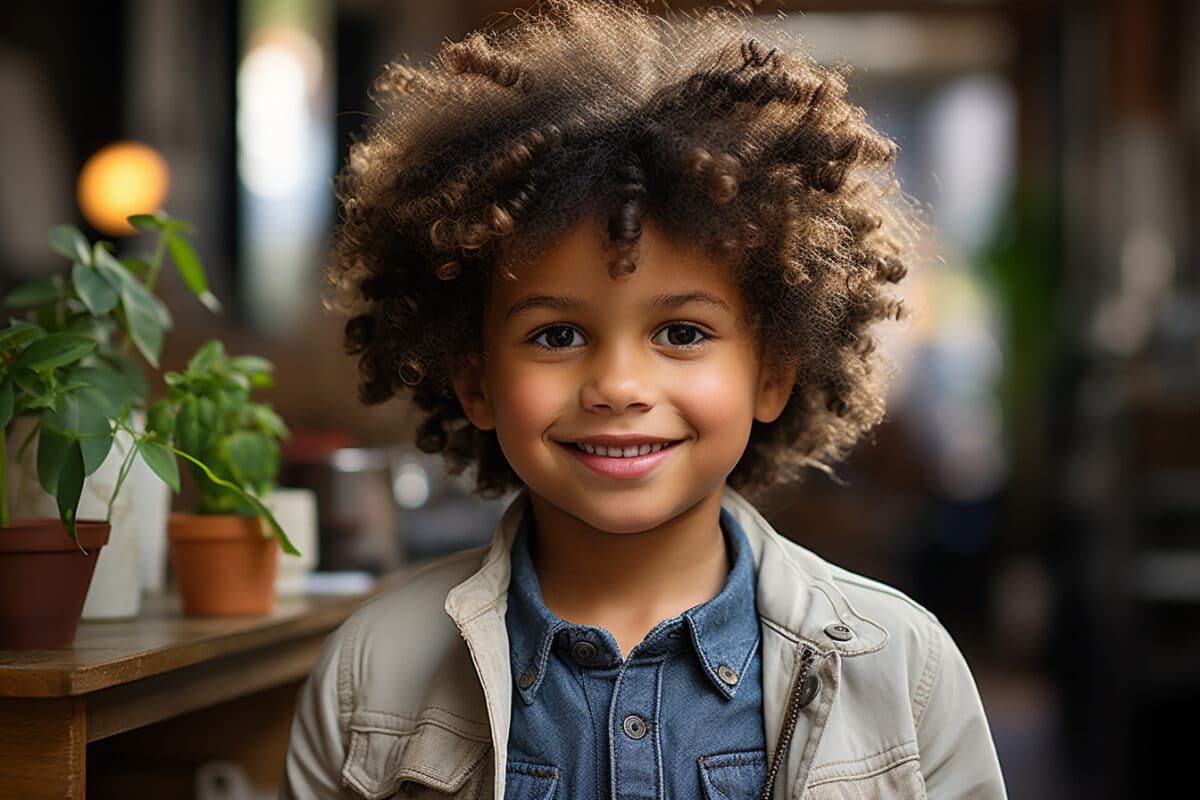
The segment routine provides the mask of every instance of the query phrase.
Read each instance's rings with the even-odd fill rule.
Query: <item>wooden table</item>
[[[188,618],[181,615],[175,596],[148,596],[139,619],[125,622],[82,622],[72,649],[53,651],[0,651],[0,795],[1,799],[84,798],[91,743],[254,694],[292,686],[275,700],[286,728],[295,687],[307,675],[326,636],[366,598],[362,594],[281,599],[271,616],[247,618]]]

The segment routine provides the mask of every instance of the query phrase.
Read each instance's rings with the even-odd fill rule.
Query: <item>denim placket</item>
[[[650,659],[638,657],[636,647],[617,677],[610,712],[609,725],[613,800],[654,800],[662,796],[663,774],[659,731],[661,674],[665,661],[662,657]],[[644,735],[637,737],[639,721],[645,725]]]

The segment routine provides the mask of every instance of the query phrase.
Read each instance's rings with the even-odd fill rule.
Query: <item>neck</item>
[[[605,627],[612,632],[625,653],[657,624],[716,596],[724,585],[731,565],[719,523],[721,492],[715,492],[686,511],[652,529],[632,534],[612,534],[592,527],[530,493],[536,531],[532,555],[546,606],[567,622]]]

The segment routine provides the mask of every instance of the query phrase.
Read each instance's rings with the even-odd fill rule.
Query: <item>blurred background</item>
[[[759,4],[758,14],[779,13],[821,62],[853,64],[852,95],[902,148],[898,166],[903,188],[928,208],[939,235],[937,262],[904,281],[918,316],[886,341],[898,369],[885,425],[830,479],[820,474],[772,496],[763,508],[785,534],[844,566],[896,585],[938,614],[959,641],[977,675],[1012,798],[1128,798],[1175,790],[1198,740],[1188,724],[1200,718],[1200,251],[1195,225],[1200,193],[1200,6],[1187,0],[830,0]],[[320,504],[320,571],[381,573],[487,539],[502,504],[478,501],[408,444],[413,418],[399,402],[365,409],[356,401],[356,363],[340,351],[341,319],[321,309],[318,293],[324,248],[335,216],[330,180],[373,107],[366,91],[383,64],[405,52],[416,62],[514,5],[488,0],[127,0],[110,2],[6,3],[0,20],[0,289],[68,269],[47,244],[47,228],[67,221],[132,253],[148,245],[120,228],[124,214],[160,208],[196,224],[196,244],[224,310],[214,317],[171,273],[161,290],[176,317],[163,363],[178,369],[201,342],[219,335],[232,353],[255,352],[276,362],[277,380],[268,397],[295,432],[285,455],[284,484],[316,488]],[[670,2],[681,9],[720,3]]]

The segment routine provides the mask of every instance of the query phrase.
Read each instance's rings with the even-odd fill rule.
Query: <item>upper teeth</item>
[[[599,446],[577,441],[576,446],[588,453],[610,457],[633,457],[659,451],[666,445],[662,443],[645,444],[620,447],[611,447]]]

